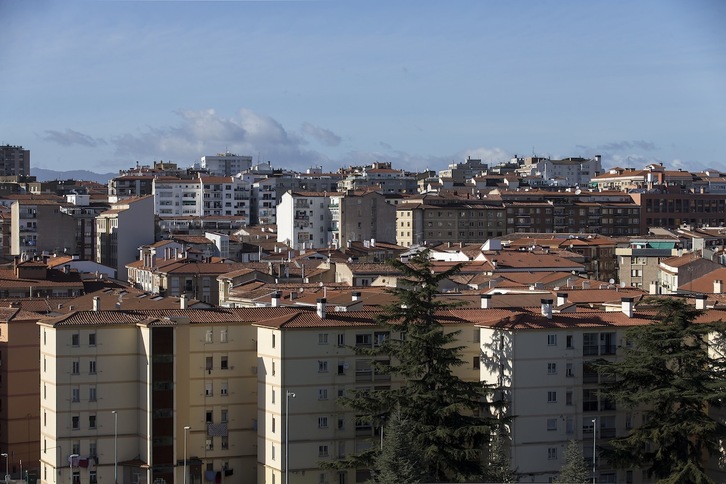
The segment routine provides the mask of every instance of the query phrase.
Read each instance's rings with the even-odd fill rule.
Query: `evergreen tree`
[[[506,450],[507,436],[503,435],[495,434],[492,438],[490,445],[488,464],[486,471],[486,481],[494,483],[513,483],[518,481],[516,472],[511,469],[511,461]]]
[[[410,258],[408,264],[394,259],[389,263],[403,274],[403,285],[387,290],[396,297],[396,302],[386,308],[377,319],[378,323],[397,337],[389,337],[373,348],[366,349],[356,348],[357,353],[375,358],[373,365],[376,373],[387,373],[403,380],[400,387],[384,391],[358,392],[344,402],[358,413],[358,418],[379,427],[382,420],[388,417],[394,408],[400,408],[401,418],[407,422],[413,443],[424,455],[423,467],[430,482],[463,482],[483,479],[483,451],[490,435],[494,419],[481,416],[486,413],[484,407],[489,390],[480,382],[467,382],[455,375],[453,369],[465,363],[460,357],[462,347],[456,345],[458,332],[445,332],[440,320],[446,317],[444,310],[453,306],[436,298],[439,284],[461,270],[461,264],[439,273],[433,273],[429,251],[425,250]],[[353,457],[347,462],[361,465],[376,455],[370,453]]]
[[[376,459],[373,471],[373,482],[380,484],[415,484],[428,481],[425,471],[424,459],[420,449],[414,444],[408,421],[402,419],[400,411],[396,410],[391,415],[390,420],[386,422],[381,452]]]
[[[588,468],[585,463],[581,445],[572,439],[568,445],[565,454],[565,465],[561,468],[560,472],[554,482],[561,484],[588,484],[591,480],[591,472]]]
[[[609,440],[612,449],[605,456],[621,467],[645,467],[649,474],[667,482],[711,482],[703,470],[706,457],[719,455],[719,445],[726,434],[724,424],[713,418],[711,410],[722,405],[726,396],[726,369],[722,350],[713,347],[714,335],[723,333],[723,323],[694,322],[701,312],[679,299],[658,299],[652,301],[656,309],[653,323],[630,328],[626,334],[628,345],[623,349],[624,357],[617,362],[598,362],[596,366],[600,374],[610,379],[611,383],[604,385],[601,395],[629,409],[638,409],[643,415],[644,424],[635,428],[626,436]]]

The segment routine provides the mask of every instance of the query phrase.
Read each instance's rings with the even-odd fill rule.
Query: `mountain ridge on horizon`
[[[107,184],[109,180],[117,176],[117,173],[98,173],[87,170],[74,170],[62,171],[39,168],[31,168],[31,176],[35,176],[38,181],[42,182],[56,180],[66,180],[70,179],[82,181],[92,181],[103,184]]]

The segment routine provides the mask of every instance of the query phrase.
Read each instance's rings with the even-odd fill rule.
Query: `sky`
[[[672,169],[726,168],[726,2],[718,0],[648,1],[494,0],[158,1],[0,0],[0,144],[21,145],[31,151],[31,167],[59,170],[85,169],[101,174],[164,160],[187,168],[203,157],[226,151],[299,171],[318,166],[326,171],[381,161],[406,170],[443,169],[470,156],[494,164],[519,156],[569,157],[602,155],[604,167],[637,167],[658,161]]]

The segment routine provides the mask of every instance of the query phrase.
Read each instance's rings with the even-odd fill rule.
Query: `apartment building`
[[[0,145],[0,176],[15,176],[24,177],[30,175],[30,150],[25,149],[21,146],[14,146],[8,144],[4,145]]]
[[[137,259],[138,249],[143,245],[153,243],[155,238],[154,199],[153,195],[139,198],[129,198],[113,204],[111,209],[101,213],[96,218],[96,262],[115,269],[117,278],[124,281],[128,279],[126,265]]]
[[[30,257],[45,252],[74,252],[76,248],[76,221],[73,216],[62,210],[62,199],[54,196],[17,195],[7,198],[13,200],[11,207],[11,255]]]
[[[419,196],[411,197],[396,206],[396,244],[405,247],[427,244],[484,242],[489,238],[501,236],[507,233],[505,211],[501,203],[465,196],[450,194],[426,194]]]
[[[553,160],[548,158],[536,157],[530,157],[524,158],[521,167],[517,169],[517,173],[525,178],[530,177],[541,177],[544,184],[549,185],[557,184],[564,187],[587,186],[591,180],[602,173],[601,155],[596,155],[591,159],[576,157],[571,157],[558,160]]]
[[[332,243],[333,247],[339,248],[348,246],[350,242],[368,240],[392,242],[396,241],[396,207],[388,202],[384,195],[376,191],[369,191],[361,190],[331,195],[331,202],[330,206],[332,223]]]
[[[186,179],[170,177],[158,177],[154,179],[152,191],[155,196],[154,203],[154,212],[163,218],[168,219],[179,217],[209,217],[232,216],[243,221],[245,225],[250,223],[250,200],[251,192],[249,183],[235,177],[204,176],[200,174],[197,179]]]
[[[114,473],[121,483],[182,482],[185,469],[188,483],[217,482],[237,483],[256,475],[257,374],[256,331],[244,320],[259,319],[254,313],[238,314],[231,311],[182,309],[168,310],[109,311],[98,307],[91,311],[74,311],[66,315],[40,322],[40,482],[46,484],[58,482],[114,482]]]
[[[0,446],[8,455],[6,464],[10,475],[18,479],[24,479],[26,470],[29,477],[38,475],[40,420],[38,411],[40,406],[38,387],[39,361],[38,347],[39,333],[37,322],[47,318],[36,313],[31,313],[18,307],[5,307],[0,310]]]
[[[202,157],[200,166],[202,170],[208,171],[209,175],[223,177],[231,177],[250,169],[252,165],[252,156],[237,155],[229,152],[225,152],[214,155],[207,155]]]
[[[376,325],[374,311],[331,312],[324,297],[317,301],[316,312],[306,311],[258,322],[259,387],[260,405],[258,421],[258,483],[286,482],[286,476],[293,482],[301,484],[337,483],[345,484],[365,481],[370,475],[364,470],[322,470],[318,463],[335,460],[380,443],[381,429],[358,419],[353,413],[337,403],[337,399],[352,390],[385,390],[401,383],[389,375],[376,373],[371,366],[371,357],[357,356],[351,347],[373,348],[387,337],[399,338]],[[456,375],[467,381],[479,381],[478,331],[469,320],[450,315],[446,318],[445,331],[461,331],[459,341],[465,348],[462,358],[467,363],[453,370]]]
[[[385,194],[386,193],[417,193],[418,183],[415,175],[406,172],[402,170],[396,170],[391,167],[391,163],[376,162],[369,166],[354,168],[348,171],[348,175],[338,183],[339,191],[345,191],[373,187]]]
[[[586,462],[593,462],[593,446],[600,448],[607,445],[608,438],[623,436],[631,429],[644,423],[641,412],[623,409],[598,394],[598,387],[603,381],[591,364],[595,359],[616,360],[621,354],[621,347],[626,344],[625,331],[632,326],[650,324],[652,316],[637,313],[633,297],[622,298],[620,311],[597,313],[553,313],[553,299],[542,299],[540,313],[525,311],[490,311],[487,322],[481,322],[482,380],[501,388],[502,395],[509,404],[508,414],[516,417],[511,426],[511,452],[512,464],[523,482],[547,482],[556,477],[565,462],[565,450],[570,440],[580,443]],[[595,481],[600,482],[651,482],[641,469],[617,469],[598,453],[595,457]],[[723,311],[709,310],[706,319],[715,320],[723,317]],[[705,309],[705,299],[697,299],[697,303]]]
[[[282,196],[282,200],[277,208],[277,241],[285,243],[294,250],[331,247],[334,241],[334,228],[339,226],[339,206],[333,202],[341,195],[337,193],[294,191],[290,190]]]
[[[692,191],[676,189],[668,190],[653,190],[643,193],[635,192],[629,194],[633,201],[640,209],[640,234],[648,234],[648,227],[660,227],[670,229],[676,229],[683,224],[695,227],[723,227],[726,223],[726,193],[696,193]]]
[[[642,288],[654,294],[658,293],[656,288],[660,277],[659,265],[661,260],[680,255],[680,241],[676,238],[638,237],[629,239],[627,247],[619,247],[614,250],[618,260],[618,280],[627,286]]]

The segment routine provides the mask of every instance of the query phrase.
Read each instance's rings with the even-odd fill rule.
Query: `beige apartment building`
[[[45,317],[14,307],[5,307],[0,309],[0,449],[8,455],[7,462],[2,462],[7,468],[12,478],[23,479],[27,470],[28,476],[38,476],[39,445],[39,397],[37,376],[39,372],[38,343],[39,331],[37,321]]]
[[[121,483],[179,483],[186,471],[188,484],[202,482],[277,484],[349,484],[367,481],[368,473],[360,469],[325,470],[320,465],[379,444],[382,431],[338,403],[338,398],[353,390],[392,388],[401,382],[372,370],[372,358],[356,354],[354,347],[372,348],[386,338],[399,338],[375,324],[376,310],[366,309],[364,301],[348,308],[319,299],[315,307],[282,307],[185,309],[183,297],[177,310],[104,310],[96,300],[94,310],[73,312],[40,322],[40,478],[42,483],[69,482],[112,482],[116,472]],[[642,423],[638,413],[621,409],[598,396],[599,377],[588,363],[597,358],[618,359],[626,328],[650,322],[647,311],[640,312],[633,297],[624,298],[616,311],[580,310],[560,294],[556,305],[546,295],[539,309],[494,309],[498,295],[482,294],[479,307],[445,310],[439,316],[446,331],[459,331],[457,344],[463,347],[463,365],[453,370],[466,381],[484,381],[502,388],[515,418],[511,428],[513,466],[524,481],[548,482],[564,464],[564,449],[571,439],[582,443],[585,457],[592,460],[592,441],[600,445]],[[597,455],[597,482],[647,482],[639,469],[615,469]],[[724,320],[726,312],[709,307],[707,318]],[[705,298],[698,298],[696,303],[705,308]]]
[[[255,446],[257,412],[255,330],[241,319],[242,315],[223,310],[109,311],[97,307],[92,311],[77,311],[40,323],[40,408],[41,414],[40,437],[41,483],[76,482],[83,483],[114,482],[114,473],[122,483],[182,482],[185,468],[189,484],[213,481],[233,483],[255,474],[257,455]]]

